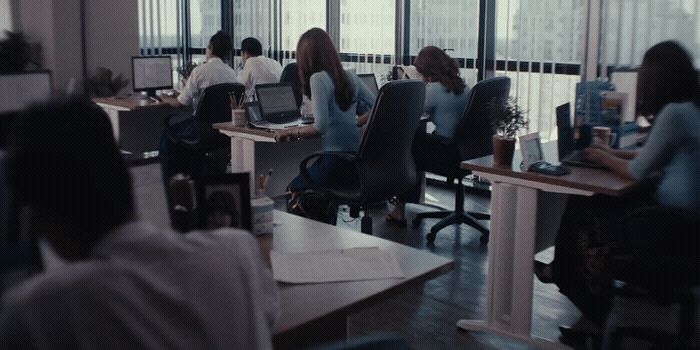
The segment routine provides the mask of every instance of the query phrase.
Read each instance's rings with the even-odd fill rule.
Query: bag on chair
[[[288,191],[287,200],[287,211],[292,214],[304,217],[332,225],[335,225],[337,220],[337,203],[332,196],[310,190],[302,192],[294,192]]]

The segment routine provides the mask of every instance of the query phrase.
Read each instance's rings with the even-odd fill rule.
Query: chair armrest
[[[357,156],[353,153],[334,151],[327,151],[329,152],[320,151],[312,154],[301,161],[300,166],[300,173],[306,181],[312,188],[314,184],[312,180],[308,171],[308,163],[312,160],[322,157],[336,157],[348,162],[351,162],[355,165],[358,176],[361,171]],[[361,180],[360,183],[360,189],[362,190],[365,188]]]

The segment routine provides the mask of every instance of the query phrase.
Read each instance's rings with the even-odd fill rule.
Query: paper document
[[[389,251],[380,249],[376,247],[357,248],[338,250],[333,250],[299,253],[283,253],[272,251],[271,257],[273,276],[276,281],[291,283],[318,283],[365,280],[397,278],[405,278],[404,274],[395,256]]]

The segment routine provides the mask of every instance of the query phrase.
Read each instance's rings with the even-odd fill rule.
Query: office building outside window
[[[282,26],[281,30],[282,46],[282,50],[291,51],[295,51],[300,36],[309,29],[316,27],[326,29],[326,0],[285,0],[280,2],[282,17]]]
[[[362,0],[340,0],[340,36],[338,45],[341,52],[345,67],[359,73],[375,73],[379,75],[379,83],[382,84],[386,79],[386,75],[391,69],[391,63],[383,63],[387,60],[392,63],[395,50],[395,21],[396,3],[391,1],[379,1],[369,2]]]
[[[222,19],[221,8],[221,0],[190,0],[190,13],[191,19],[190,23],[192,36],[191,37],[191,46],[194,48],[206,48],[208,45],[209,39],[218,31],[222,29],[221,21]]]

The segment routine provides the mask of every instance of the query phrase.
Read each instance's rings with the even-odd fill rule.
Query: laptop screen
[[[556,113],[558,132],[558,146],[559,160],[561,160],[575,150],[574,133],[571,122],[570,111],[570,102],[556,107]]]
[[[379,91],[378,86],[376,79],[375,74],[371,73],[367,74],[359,74],[358,76],[374,95],[377,96]]]
[[[295,96],[291,85],[287,84],[261,84],[256,86],[256,92],[264,120],[274,122],[280,119],[285,119],[289,118],[300,117],[300,113],[297,105]]]

